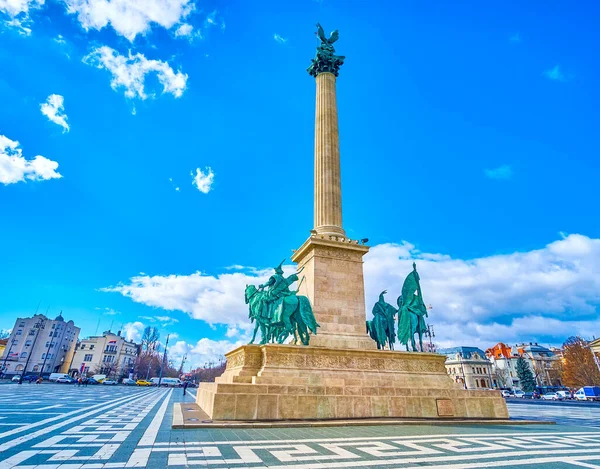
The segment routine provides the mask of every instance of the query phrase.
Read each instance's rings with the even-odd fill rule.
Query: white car
[[[506,390],[502,390],[501,393],[501,395],[505,398],[511,397],[511,395],[510,391]]]
[[[557,394],[558,393],[553,392],[549,392],[549,393],[544,394],[540,397],[544,400],[562,400],[562,397]]]
[[[116,380],[104,379],[102,383],[104,385],[116,385],[119,383]]]
[[[517,398],[523,398],[525,394],[523,391],[522,391],[519,390],[514,392],[514,397]]]
[[[21,376],[20,375],[16,375],[10,380],[13,382],[17,382],[19,381]]]

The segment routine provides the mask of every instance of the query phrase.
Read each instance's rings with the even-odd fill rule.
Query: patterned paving
[[[85,388],[47,384],[18,386],[0,384],[0,469],[89,469],[135,467],[164,468],[253,468],[258,467],[307,469],[344,468],[476,468],[499,467],[566,468],[583,467],[600,469],[600,429],[594,428],[600,423],[600,407],[578,407],[563,405],[509,404],[510,411],[519,417],[544,419],[559,414],[561,426],[404,426],[206,430],[171,430],[172,404],[183,399],[181,390],[152,389],[98,386]]]

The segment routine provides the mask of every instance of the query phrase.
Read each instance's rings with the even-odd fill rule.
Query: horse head
[[[248,285],[247,283],[245,290],[245,304],[249,304],[250,299],[255,295],[258,290],[254,285]]]

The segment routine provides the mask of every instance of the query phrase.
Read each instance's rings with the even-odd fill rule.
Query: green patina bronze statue
[[[336,30],[331,33],[329,38],[327,38],[321,25],[317,22],[317,35],[321,42],[317,48],[316,55],[307,71],[311,75],[315,77],[319,74],[327,72],[332,73],[337,77],[339,73],[339,69],[344,62],[345,57],[336,55],[333,45],[339,38],[339,32]]]
[[[379,296],[379,300],[373,307],[373,319],[366,322],[367,331],[372,339],[376,341],[378,349],[384,349],[387,343],[390,350],[394,350],[394,343],[396,339],[395,318],[398,310],[391,305],[385,302],[384,295],[388,292],[384,290]]]
[[[249,305],[249,317],[252,322],[256,322],[252,339],[249,343],[253,345],[259,328],[261,333],[261,339],[260,344],[273,343],[284,343],[290,335],[294,336],[293,344],[297,343],[299,337],[303,345],[308,345],[310,337],[309,331],[316,335],[318,325],[315,319],[309,300],[306,296],[297,295],[297,291],[291,291],[289,287],[293,283],[298,280],[298,274],[293,274],[286,278],[283,276],[282,262],[275,268],[275,272],[267,282],[257,287],[253,285],[246,285],[245,294],[245,303]]]
[[[406,345],[407,352],[409,349],[409,342],[411,343],[412,351],[418,351],[415,342],[414,335],[418,333],[420,351],[423,351],[422,335],[427,329],[425,319],[428,315],[426,306],[423,299],[420,284],[420,278],[416,269],[416,264],[413,262],[413,271],[409,273],[404,282],[402,289],[402,296],[398,298],[399,313],[398,328],[398,338],[399,342]]]

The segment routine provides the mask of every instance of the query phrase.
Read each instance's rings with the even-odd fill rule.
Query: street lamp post
[[[163,371],[163,367],[166,360],[167,354],[167,350],[169,339],[169,335],[167,335],[166,343],[165,344],[165,348],[162,361],[161,360],[160,372],[159,376],[158,387],[162,386],[161,385]]]
[[[24,376],[27,372],[27,368],[30,361],[31,357],[35,349],[35,345],[37,341],[40,331],[44,329],[44,321],[45,320],[41,319],[36,323],[34,324],[34,328],[38,330],[33,341],[31,349],[31,352],[29,352],[24,368],[23,372],[20,376],[18,383],[18,384],[22,384],[23,378]]]
[[[431,339],[435,338],[435,334],[434,332],[433,325],[430,324],[426,326],[428,327],[424,333],[425,336],[429,338],[429,343],[430,347],[429,348],[429,352],[433,353],[434,351],[433,340]]]

